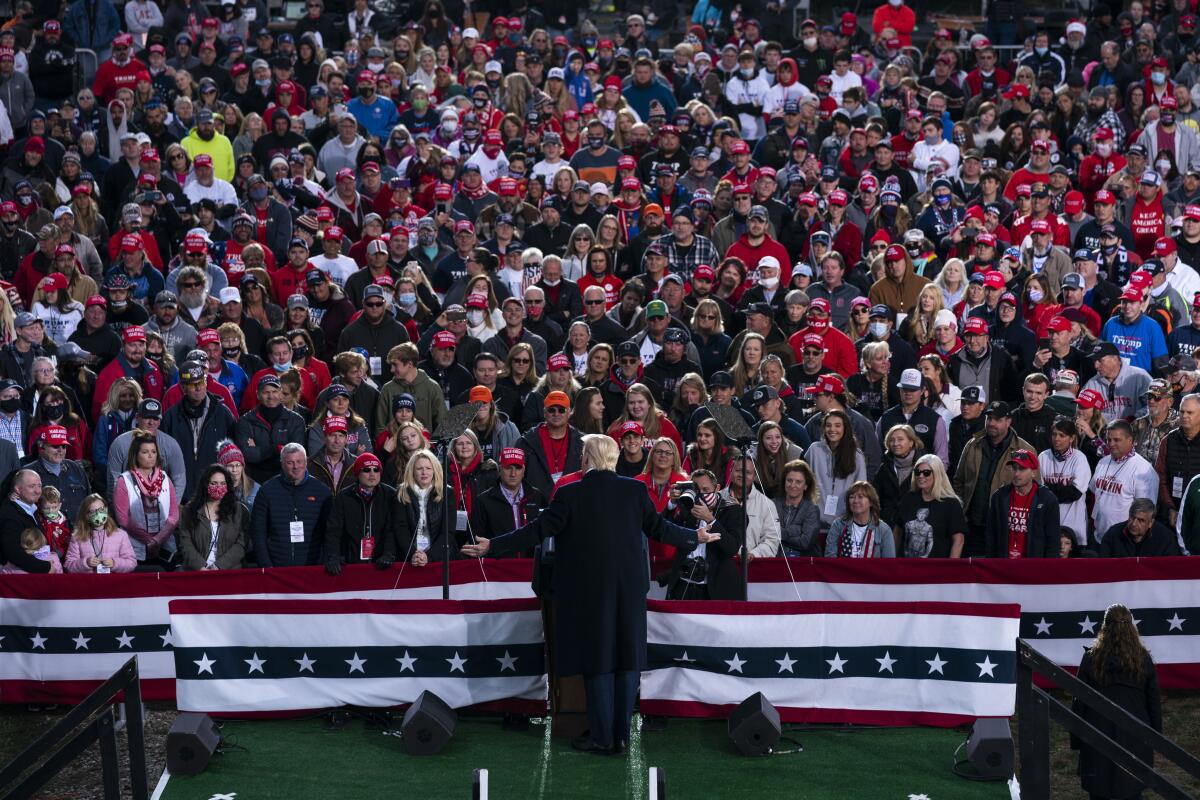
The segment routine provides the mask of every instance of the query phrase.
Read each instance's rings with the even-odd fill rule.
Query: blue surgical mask
[[[268,197],[269,192],[267,188],[263,187],[255,187],[257,188],[250,189],[248,193],[251,200],[256,202],[260,202]]]
[[[1166,73],[1159,71],[1152,71],[1151,74],[1151,79],[1153,83],[1157,85],[1161,85],[1165,82],[1166,78]]]
[[[869,332],[871,336],[878,340],[884,339],[887,333],[887,324],[882,322],[871,322],[869,325]]]
[[[415,293],[401,293],[398,298],[401,305],[408,306],[415,305],[417,297]]]
[[[951,200],[951,195],[947,194],[937,195],[934,198],[935,203],[940,206],[945,206],[949,204]]]
[[[1046,55],[1048,51],[1048,47],[1035,47],[1034,49],[1036,54],[1041,57]]]
[[[292,368],[292,363],[290,361],[283,364],[273,364],[274,369],[279,373],[283,373]]]

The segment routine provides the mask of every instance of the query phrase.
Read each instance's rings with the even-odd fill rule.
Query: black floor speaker
[[[455,711],[436,695],[425,690],[406,711],[401,726],[403,747],[408,754],[420,756],[436,754],[444,748],[454,734],[457,719]]]
[[[170,728],[166,738],[167,768],[171,775],[187,776],[201,773],[208,765],[220,742],[221,736],[214,722],[208,715],[196,713],[181,713]]]
[[[981,777],[993,779],[1007,779],[1013,775],[1014,763],[1014,747],[1008,718],[978,718],[974,725],[966,746],[966,754],[970,762]]]
[[[760,692],[748,697],[733,711],[728,721],[728,733],[734,745],[741,754],[747,756],[756,756],[765,755],[772,751],[778,743],[781,735],[780,717],[773,705]]]

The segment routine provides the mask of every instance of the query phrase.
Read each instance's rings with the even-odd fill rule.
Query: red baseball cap
[[[809,307],[809,312],[818,311],[827,315],[830,314],[830,305],[827,299],[820,297],[816,297],[811,300]]]
[[[985,288],[1003,289],[1005,285],[1005,280],[1003,274],[996,270],[988,270],[984,276],[984,284]]]
[[[750,149],[748,144],[743,140],[737,140],[731,145],[730,150],[731,154],[735,155],[750,154]]]
[[[977,235],[976,240],[977,245],[989,246],[990,247],[995,247],[997,243],[996,235],[986,232]]]
[[[457,340],[454,335],[448,331],[440,331],[432,337],[431,344],[433,348],[442,349],[453,349],[457,347]]]
[[[1104,398],[1101,393],[1093,389],[1083,389],[1077,397],[1077,402],[1080,407],[1086,409],[1096,409],[1103,410],[1106,404]]]
[[[42,438],[45,443],[50,446],[64,446],[68,444],[68,433],[65,427],[57,425],[53,425],[46,428],[42,434]]]
[[[1112,192],[1103,189],[1096,192],[1094,196],[1094,203],[1099,203],[1109,205],[1115,205],[1116,199]]]
[[[801,340],[802,348],[815,347],[825,351],[825,344],[824,337],[818,334],[812,333],[806,333]]]
[[[554,371],[564,369],[571,369],[571,361],[569,357],[562,353],[557,353],[549,356],[547,363],[547,371]]]
[[[1046,234],[1052,233],[1049,221],[1044,219],[1039,219],[1031,221],[1030,228],[1031,233]]]
[[[627,421],[619,428],[619,437],[622,438],[626,435],[632,433],[639,437],[644,437],[644,429],[637,421]]]
[[[1140,302],[1144,299],[1144,295],[1141,289],[1134,286],[1128,286],[1122,293],[1119,298],[1121,301]]]
[[[213,160],[211,155],[206,153],[201,153],[196,156],[193,162],[194,167],[204,167],[213,168]]]
[[[1094,133],[1094,139],[1098,141],[1110,141],[1114,139],[1114,133],[1112,129],[1105,126],[1101,126],[1096,129]]]
[[[125,329],[123,333],[123,342],[128,343],[141,341],[143,343],[146,339],[146,333],[144,327],[135,325]]]
[[[327,240],[331,240],[342,239],[344,236],[344,231],[340,226],[334,225],[328,228],[324,233],[324,238]]]
[[[1177,246],[1173,239],[1162,237],[1156,240],[1154,247],[1154,251],[1156,256],[1160,257],[1177,252]]]
[[[701,264],[694,269],[692,274],[693,280],[699,279],[702,280],[714,281],[716,278],[716,273],[712,266],[705,264]]]
[[[85,303],[85,308],[89,308],[94,306],[107,307],[107,301],[102,295],[93,295],[88,297]]]
[[[451,186],[447,184],[437,184],[434,189],[434,196],[435,200],[447,200],[451,199],[453,195],[453,191]]]
[[[907,254],[904,248],[898,244],[894,244],[889,246],[885,252],[885,261],[900,261],[905,260]]]
[[[1007,462],[1009,464],[1014,464],[1025,469],[1034,470],[1038,470],[1038,462],[1036,457],[1031,451],[1024,449],[1018,449],[1013,452]]]
[[[825,393],[829,393],[837,395],[844,394],[845,390],[845,384],[841,377],[835,374],[820,375],[816,384],[805,388],[805,393],[812,395]]]
[[[323,432],[327,435],[334,432],[347,432],[348,426],[346,418],[338,415],[328,415],[323,422]]]
[[[1081,212],[1084,207],[1084,197],[1082,193],[1076,190],[1072,190],[1067,192],[1064,198],[1064,211],[1069,214],[1076,214]]]
[[[500,456],[500,467],[513,466],[524,466],[525,462],[525,453],[520,447],[508,447],[502,449]]]
[[[1072,323],[1067,319],[1060,315],[1055,315],[1047,322],[1047,330],[1054,332],[1070,332],[1072,329]]]
[[[210,344],[215,344],[220,345],[220,336],[217,330],[211,328],[207,328],[197,332],[196,343],[202,346]]]
[[[964,328],[964,334],[977,335],[988,335],[988,326],[986,321],[980,317],[970,317],[965,321]]]
[[[143,249],[143,244],[139,235],[135,234],[125,234],[121,240],[121,252],[135,252]]]

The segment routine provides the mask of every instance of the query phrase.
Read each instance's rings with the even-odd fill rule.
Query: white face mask
[[[887,331],[887,324],[882,322],[871,322],[869,325],[869,332],[876,340],[881,340],[885,338]]]
[[[903,0],[888,0],[889,4],[893,7],[901,7]]]
[[[778,275],[774,277],[760,277],[759,282],[760,286],[767,290],[773,290],[778,287],[779,281]]]
[[[382,72],[385,66],[385,64],[381,62],[379,63],[374,63],[368,62],[367,66],[368,70],[375,74],[378,74]]]
[[[1103,158],[1107,158],[1112,153],[1112,145],[1107,143],[1100,144],[1098,143],[1095,148],[1096,154]]]
[[[1031,289],[1029,292],[1029,297],[1030,301],[1036,304],[1041,302],[1044,298],[1044,293],[1039,289]]]
[[[473,326],[478,325],[482,322],[484,316],[483,311],[476,309],[466,311],[467,322]]]
[[[803,39],[803,45],[808,48],[816,48],[818,40],[814,35],[813,37],[807,37]]]

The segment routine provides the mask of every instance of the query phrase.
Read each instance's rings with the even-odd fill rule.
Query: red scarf
[[[477,452],[473,459],[465,468],[460,466],[456,458],[451,461],[450,470],[456,499],[461,497],[461,508],[470,514],[473,506],[473,499],[472,484],[467,480],[471,477],[482,461],[482,454]]]
[[[148,508],[156,508],[165,476],[162,470],[156,467],[152,472],[150,478],[144,478],[138,469],[132,470],[135,481],[143,497],[143,503]]]
[[[566,434],[557,440],[550,436],[547,425],[543,423],[537,429],[543,450],[546,455],[550,473],[553,474],[565,472],[565,464],[567,457],[569,438]]]
[[[486,195],[490,191],[486,183],[481,182],[479,186],[473,190],[460,183],[459,190],[462,194],[472,200],[478,200]]]

